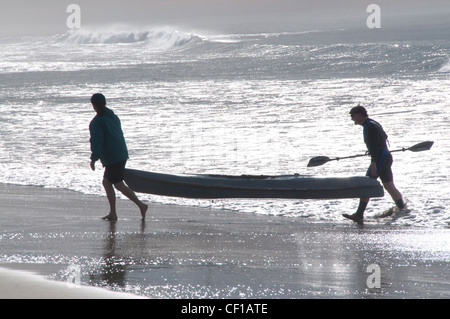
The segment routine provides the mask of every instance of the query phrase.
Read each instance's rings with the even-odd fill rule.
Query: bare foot
[[[117,216],[118,215],[110,214],[108,215],[103,217],[102,220],[111,221],[116,221],[118,219]]]
[[[140,207],[141,214],[142,218],[142,220],[145,220],[146,216],[146,213],[148,209],[148,205],[146,204],[142,204]]]
[[[363,217],[359,215],[355,214],[351,215],[346,214],[342,214],[343,217],[350,219],[359,224],[363,223]]]

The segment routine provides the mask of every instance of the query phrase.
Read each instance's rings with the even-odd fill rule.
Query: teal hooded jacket
[[[90,133],[91,155],[91,160],[95,162],[100,159],[101,163],[106,166],[127,160],[129,158],[128,151],[121,126],[121,122],[117,115],[110,109],[106,108],[104,114],[100,116],[98,114],[94,117],[89,126]]]

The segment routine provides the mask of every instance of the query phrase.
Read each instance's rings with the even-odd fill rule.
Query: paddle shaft
[[[338,157],[331,159],[327,157],[323,156],[320,156],[312,158],[308,164],[308,167],[319,166],[324,164],[330,161],[338,161],[342,159],[347,159],[361,157],[369,155],[367,153],[365,154],[361,154],[350,156],[342,157]],[[431,148],[434,142],[432,141],[425,141],[427,142],[422,142],[407,148],[398,149],[390,151],[391,153],[394,152],[403,152],[408,150],[411,151],[416,152],[428,150]]]
[[[341,157],[337,157],[329,160],[332,161],[334,160],[338,161],[342,159],[347,159],[360,157],[369,156],[369,154],[368,153],[364,154],[360,154],[351,156]],[[392,150],[390,151],[391,153],[396,152],[403,152],[409,150],[408,148],[404,148],[400,149]]]

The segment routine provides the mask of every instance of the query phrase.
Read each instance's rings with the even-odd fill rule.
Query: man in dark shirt
[[[379,123],[369,118],[366,109],[359,105],[350,110],[351,117],[355,124],[363,126],[364,140],[371,158],[371,164],[368,169],[366,176],[377,179],[379,176],[384,187],[389,193],[399,209],[403,209],[405,206],[401,194],[394,185],[391,167],[393,161],[392,156],[387,147],[387,135]],[[362,222],[363,220],[364,212],[369,202],[370,198],[361,198],[359,206],[356,213],[352,215],[343,214],[344,217],[351,219],[356,222]]]
[[[114,188],[118,190],[137,205],[141,211],[142,220],[145,220],[148,205],[140,201],[135,194],[132,189],[125,185],[123,177],[126,163],[128,156],[128,152],[121,126],[120,119],[115,115],[113,111],[106,107],[106,99],[104,95],[100,93],[96,93],[91,98],[91,102],[94,109],[97,114],[90,123],[89,127],[91,138],[90,137],[91,151],[91,161],[90,166],[92,170],[95,170],[95,161],[100,160],[105,168],[103,184],[110,206],[110,212],[107,216],[103,217],[104,220],[113,221],[117,220],[116,205],[116,197]]]

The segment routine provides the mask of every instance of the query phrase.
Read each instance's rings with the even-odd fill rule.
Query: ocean
[[[374,221],[402,226],[433,228],[450,228],[449,148],[450,46],[449,23],[426,27],[422,30],[318,29],[293,32],[257,33],[194,33],[168,26],[125,30],[115,28],[99,30],[82,29],[61,34],[42,36],[3,37],[0,42],[0,183],[6,183],[68,189],[86,194],[105,195],[101,183],[103,173],[99,163],[95,172],[90,171],[89,122],[95,115],[89,100],[92,93],[101,92],[106,96],[108,105],[120,118],[130,154],[128,168],[175,174],[298,174],[316,177],[364,175],[369,164],[369,158],[343,160],[312,168],[305,167],[312,156],[342,157],[366,152],[361,127],[354,125],[347,112],[359,103],[367,108],[370,116],[381,123],[389,136],[391,149],[404,148],[429,139],[435,142],[431,151],[417,153],[409,152],[395,153],[393,168],[395,183],[406,199],[411,212],[403,218]],[[233,210],[243,214],[277,216],[314,222],[348,223],[340,214],[355,212],[359,200],[199,200],[172,198],[139,194],[141,198],[153,202]],[[384,198],[373,199],[366,212],[368,219],[381,213],[395,205],[387,193]]]

